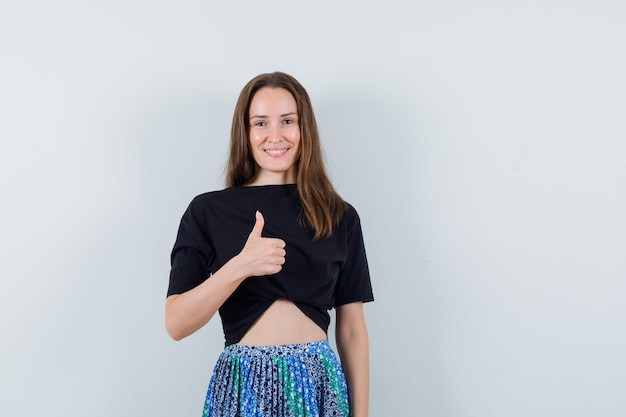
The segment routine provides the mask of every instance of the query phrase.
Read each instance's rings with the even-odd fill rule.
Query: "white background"
[[[620,1],[319,1],[315,2],[259,1],[0,1],[0,252],[2,300],[0,304],[0,416],[199,416],[212,367],[224,343],[218,319],[181,343],[170,341],[163,327],[163,308],[169,270],[169,255],[181,214],[195,194],[221,188],[232,112],[242,86],[258,73],[281,70],[295,75],[309,91],[317,114],[329,171],[341,195],[358,208],[363,224],[377,302],[366,305],[371,341],[371,416],[487,417],[626,416],[626,124],[626,5]]]

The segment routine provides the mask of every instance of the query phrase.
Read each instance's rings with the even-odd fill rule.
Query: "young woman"
[[[270,417],[313,416],[367,416],[369,389],[368,339],[362,304],[373,298],[359,218],[354,208],[342,200],[331,185],[324,168],[316,123],[308,94],[295,78],[283,73],[277,72],[256,76],[242,90],[234,113],[226,189],[201,195],[194,199],[183,216],[172,253],[170,281],[166,303],[166,329],[173,339],[180,340],[204,326],[219,309],[227,346],[219,358],[209,385],[203,416],[266,416]],[[336,340],[341,363],[328,345],[329,308],[336,308]]]

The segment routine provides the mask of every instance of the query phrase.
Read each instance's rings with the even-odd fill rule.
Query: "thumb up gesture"
[[[285,243],[282,239],[262,237],[262,233],[265,223],[264,218],[261,213],[257,210],[255,224],[239,256],[242,265],[247,271],[246,276],[259,276],[275,274],[281,270],[282,266],[285,262]]]

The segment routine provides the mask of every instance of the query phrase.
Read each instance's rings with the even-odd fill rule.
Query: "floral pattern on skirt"
[[[328,340],[310,343],[278,346],[251,346],[233,345],[227,346],[217,361],[209,386],[204,407],[203,417],[349,417],[349,407],[346,381],[340,364],[328,342]]]

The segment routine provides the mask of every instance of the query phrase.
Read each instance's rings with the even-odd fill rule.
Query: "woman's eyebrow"
[[[259,118],[266,118],[270,116],[264,115],[253,115],[248,117],[250,118],[248,119]],[[297,115],[297,113],[295,112],[289,112],[291,113],[287,113],[280,115],[280,117],[284,117],[293,115]]]

